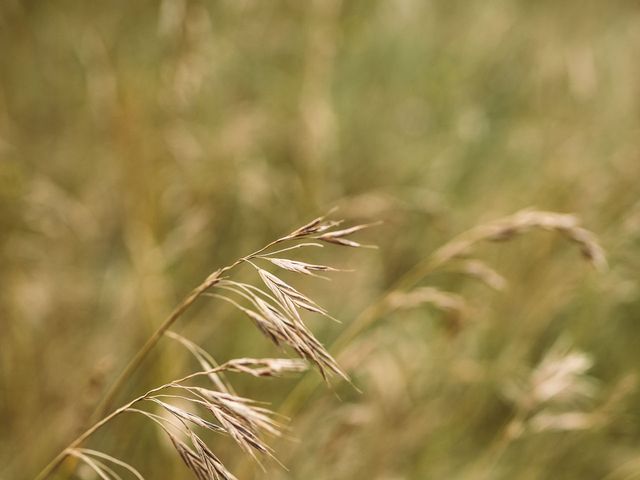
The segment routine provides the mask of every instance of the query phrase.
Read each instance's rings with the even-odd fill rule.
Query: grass
[[[633,2],[415,1],[222,2],[115,2],[88,7],[78,2],[0,2],[0,458],[0,479],[30,479],[90,425],[89,419],[127,362],[214,267],[241,257],[332,206],[356,225],[384,221],[365,235],[379,250],[311,248],[295,251],[296,261],[353,270],[325,282],[262,259],[253,263],[313,298],[343,324],[310,317],[308,327],[362,393],[335,379],[328,390],[314,372],[263,381],[230,372],[237,397],[268,401],[272,410],[292,417],[285,435],[266,442],[288,470],[266,460],[266,473],[228,437],[197,430],[210,450],[237,478],[307,479],[536,478],[620,480],[639,477],[638,310],[640,306],[640,211],[638,147],[638,8]],[[166,435],[138,412],[119,418],[75,451],[57,477],[97,478],[83,458],[121,468],[92,452],[105,452],[134,466],[148,478],[181,478],[190,474]],[[175,330],[223,363],[250,355],[265,360],[283,355],[231,302],[203,295],[182,314]],[[113,408],[201,367],[182,342],[163,338],[119,388]],[[504,227],[505,216],[527,232],[500,243],[480,238]],[[250,264],[233,270],[233,281],[255,286],[262,282]],[[584,252],[599,266],[599,249],[588,248],[596,236],[606,253],[607,269],[579,261]],[[557,382],[573,395],[545,397],[541,393]],[[214,289],[247,309],[251,303],[229,290]],[[157,415],[162,406],[144,400],[140,406]],[[433,269],[435,259],[465,252]],[[195,380],[186,386],[213,387]]]
[[[100,402],[94,415],[98,419],[66,447],[37,475],[36,480],[45,480],[61,468],[67,458],[77,459],[89,467],[101,478],[108,480],[121,478],[111,467],[121,467],[140,479],[144,477],[130,464],[104,453],[82,447],[95,433],[124,413],[138,413],[156,423],[169,437],[179,456],[196,478],[212,480],[232,480],[236,478],[195,432],[194,426],[215,432],[227,433],[246,453],[259,462],[257,454],[275,458],[272,450],[259,438],[262,431],[279,437],[281,427],[272,417],[272,413],[250,399],[239,397],[220,375],[225,372],[241,372],[256,376],[275,376],[283,373],[304,371],[307,364],[285,359],[261,359],[241,358],[218,365],[207,352],[183,337],[169,330],[199,297],[207,295],[227,301],[251,319],[259,330],[277,346],[288,346],[302,358],[315,365],[325,380],[334,373],[348,381],[347,376],[302,321],[301,310],[331,318],[323,308],[275,275],[257,266],[258,262],[271,263],[282,269],[305,275],[318,276],[317,272],[338,271],[332,267],[272,256],[295,250],[321,246],[325,243],[358,248],[362,244],[347,238],[368,226],[361,225],[340,229],[335,228],[342,222],[319,217],[230,264],[215,271],[188,295],[149,338],[126,366]],[[109,413],[113,400],[165,334],[179,341],[196,357],[202,370],[153,388]],[[264,285],[262,289],[246,283],[229,280],[226,274],[244,263],[253,266]],[[181,401],[202,408],[214,416],[217,425],[168,401]],[[138,407],[145,401],[155,402],[173,417],[173,421]],[[215,389],[185,384],[197,377],[208,377]],[[272,248],[287,243],[295,243],[277,251]],[[234,301],[230,294],[240,298]],[[216,290],[224,293],[210,293]]]

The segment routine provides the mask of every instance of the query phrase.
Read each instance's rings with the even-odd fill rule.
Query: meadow
[[[93,462],[106,463],[124,479],[137,474],[92,452],[101,452],[132,466],[146,479],[197,478],[198,465],[211,461],[200,478],[345,480],[476,479],[640,479],[640,65],[640,5],[635,1],[411,0],[207,1],[187,0],[87,2],[0,1],[0,480],[30,480],[98,418],[148,391],[219,363],[222,369],[193,379],[223,395],[186,389],[183,398],[159,397],[144,403],[145,414],[120,415],[70,450],[48,478],[55,480],[119,479]],[[190,444],[196,460],[158,425],[169,420],[196,432],[207,447]],[[167,318],[171,324],[121,382],[118,376]],[[160,401],[201,416],[214,427],[169,410]],[[315,243],[271,256],[263,254],[306,243]],[[262,402],[247,408],[238,398]],[[248,254],[283,238],[255,256]]]

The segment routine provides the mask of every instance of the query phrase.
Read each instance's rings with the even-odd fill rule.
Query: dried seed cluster
[[[453,259],[467,255],[475,244],[485,241],[505,241],[517,236],[537,229],[557,232],[578,245],[583,255],[595,268],[604,269],[607,264],[604,252],[592,233],[580,226],[579,219],[574,215],[534,210],[523,210],[505,218],[486,224],[477,227],[448,243],[434,253],[433,258],[434,265],[441,265]]]
[[[422,264],[414,283],[418,283],[428,274],[438,270],[446,270],[460,273],[476,279],[496,290],[504,290],[507,285],[506,279],[490,266],[481,260],[471,257],[474,247],[483,242],[499,242],[506,241],[535,230],[542,230],[556,232],[571,241],[577,244],[584,258],[598,270],[604,270],[607,265],[605,255],[594,234],[580,226],[579,220],[574,215],[528,209],[489,223],[474,227],[448,242],[437,250]],[[445,313],[448,327],[454,331],[458,330],[464,317],[469,310],[464,299],[457,294],[431,287],[419,287],[408,291],[402,290],[391,292],[386,301],[386,309],[407,309],[427,304]]]
[[[260,456],[274,457],[272,449],[263,441],[263,434],[281,436],[282,427],[274,418],[274,414],[254,401],[237,395],[224,376],[224,372],[237,372],[259,377],[270,377],[306,371],[309,363],[315,365],[325,380],[334,373],[347,380],[347,375],[303,322],[302,311],[309,312],[332,318],[324,308],[273,273],[260,266],[261,263],[304,275],[317,276],[319,272],[334,272],[339,270],[333,267],[273,256],[302,248],[321,247],[326,244],[354,247],[365,246],[346,238],[370,225],[360,225],[339,230],[333,229],[341,223],[322,216],[276,240],[261,249],[210,275],[194,298],[202,294],[229,302],[248,317],[274,344],[289,346],[300,359],[276,358],[238,358],[219,365],[209,353],[193,342],[172,331],[165,331],[164,335],[178,342],[190,352],[200,365],[201,370],[153,389],[122,407],[101,421],[80,438],[84,440],[98,428],[119,414],[127,412],[142,415],[156,424],[166,433],[183,462],[198,480],[229,480],[235,478],[197,433],[197,428],[224,434],[232,438],[241,449],[260,463]],[[104,480],[117,480],[123,478],[117,470],[127,471],[139,480],[143,476],[129,464],[103,453],[78,447],[81,440],[67,449],[63,455],[78,458]],[[222,274],[241,264],[252,265],[262,283],[261,287],[222,277]],[[275,251],[269,250],[286,241],[294,244]],[[206,387],[194,382],[207,378],[210,383]],[[163,416],[153,411],[154,406],[164,412]]]

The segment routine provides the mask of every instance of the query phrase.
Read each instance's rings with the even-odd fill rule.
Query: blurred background
[[[0,479],[29,479],[76,435],[117,373],[177,302],[214,270],[338,205],[337,215],[354,222],[385,221],[360,237],[379,246],[378,250],[327,249],[300,257],[356,271],[333,275],[333,282],[296,278],[297,285],[344,323],[309,319],[310,328],[329,346],[413,267],[461,231],[527,207],[577,214],[608,251],[609,270],[597,273],[561,236],[542,232],[479,247],[476,255],[503,275],[507,287],[497,292],[467,275],[445,272],[426,277],[419,284],[452,293],[454,304],[381,311],[334,352],[363,393],[336,382],[329,390],[313,372],[300,379],[231,378],[239,393],[263,401],[291,417],[291,438],[271,442],[288,471],[271,461],[263,472],[226,438],[210,438],[213,449],[240,479],[640,479],[640,392],[638,385],[640,318],[640,5],[637,1],[399,0],[308,1],[188,0],[87,2],[2,0],[0,16]],[[175,328],[220,359],[279,355],[248,321],[219,301],[201,300]],[[130,462],[151,479],[190,478],[161,433],[138,418],[125,418],[99,432],[90,445]],[[166,340],[147,360],[120,400],[196,367],[184,352]],[[464,301],[466,310],[454,335],[447,326],[454,307]],[[96,479],[83,468],[58,478]]]

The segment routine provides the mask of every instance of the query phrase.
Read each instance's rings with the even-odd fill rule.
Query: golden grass
[[[302,321],[301,310],[329,316],[322,307],[274,274],[257,266],[255,262],[268,261],[283,269],[309,275],[316,271],[338,271],[332,267],[302,262],[291,259],[272,259],[270,255],[323,244],[303,242],[309,240],[356,248],[362,245],[346,238],[368,226],[363,225],[337,230],[340,221],[328,221],[324,216],[315,219],[290,233],[212,273],[193,291],[153,333],[120,374],[97,408],[97,421],[74,440],[37,475],[37,480],[47,479],[70,457],[80,460],[104,480],[118,480],[119,476],[103,459],[127,470],[137,478],[144,478],[133,466],[104,453],[82,448],[83,444],[99,430],[124,413],[139,413],[156,423],[169,437],[179,456],[198,480],[231,480],[236,479],[197,434],[193,427],[229,435],[243,451],[259,462],[258,454],[275,459],[272,449],[260,439],[262,432],[279,437],[281,427],[273,418],[273,413],[249,399],[237,396],[220,375],[224,372],[240,372],[259,377],[279,375],[283,373],[305,371],[305,364],[289,359],[262,359],[240,358],[218,365],[205,350],[183,337],[169,330],[199,297],[207,295],[228,301],[252,320],[258,329],[277,346],[286,345],[303,359],[315,365],[325,380],[334,373],[348,381],[347,376]],[[203,369],[150,390],[101,418],[121,389],[165,334],[178,341],[194,355]],[[245,263],[254,267],[267,290],[228,279],[228,272]],[[203,415],[189,412],[170,402],[177,400],[188,403],[192,409],[197,407],[213,416],[217,423],[206,420]],[[173,417],[173,421],[139,407],[144,402],[154,402]],[[186,384],[196,377],[208,377],[215,389]],[[292,246],[274,251],[273,247],[284,243],[299,242]],[[227,294],[234,294],[247,304],[247,308]],[[213,289],[224,293],[210,293]],[[190,439],[190,447],[183,439]]]
[[[116,406],[207,364],[239,358],[277,359],[283,352],[272,342],[284,334],[265,321],[254,288],[298,304],[307,328],[362,393],[334,375],[330,392],[316,373],[300,373],[262,382],[254,378],[279,364],[235,364],[243,373],[197,378],[185,386],[230,391],[236,398],[268,400],[273,410],[292,417],[282,437],[260,436],[288,470],[268,460],[262,468],[227,436],[193,427],[221,464],[240,479],[503,479],[626,479],[639,477],[638,312],[640,308],[640,166],[637,142],[640,125],[638,8],[633,2],[415,1],[210,1],[112,2],[88,6],[78,2],[0,1],[0,479],[27,480],[84,430]],[[174,479],[190,475],[175,449],[198,470],[203,454],[214,470],[220,466],[196,440],[180,437],[176,447],[151,419],[136,412],[111,423],[70,454],[56,478],[97,479],[96,468],[134,478],[114,460],[123,459],[151,479]],[[332,205],[357,225],[385,221],[375,232],[376,251],[330,251],[312,246],[251,260],[296,291],[264,275],[273,292],[248,262],[190,304],[170,334],[151,336],[214,265],[224,265]],[[153,347],[107,405],[96,409],[124,365],[150,337]],[[590,384],[589,395],[574,395],[571,402],[540,402],[547,376],[566,386]],[[164,398],[164,402],[217,424],[205,406]],[[158,404],[143,401],[137,409],[179,423]],[[324,354],[312,342],[303,351],[323,362]],[[320,267],[338,264],[349,275],[336,275]],[[590,233],[607,251],[607,269]]]

